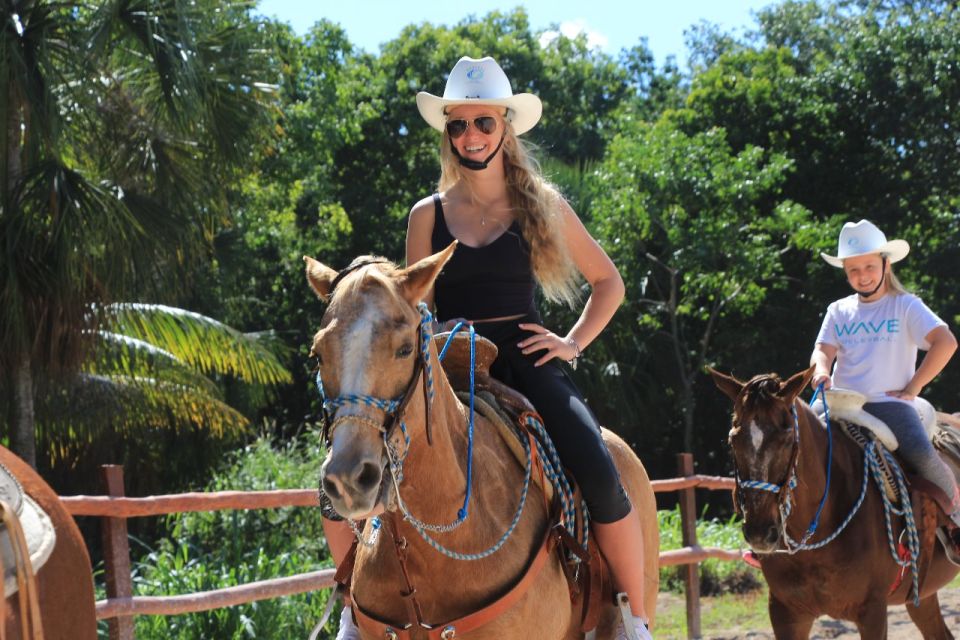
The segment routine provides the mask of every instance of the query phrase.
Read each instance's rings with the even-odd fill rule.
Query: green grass
[[[705,637],[712,637],[717,633],[735,629],[754,630],[769,629],[770,625],[767,612],[767,592],[765,586],[757,590],[744,594],[727,594],[701,599],[701,629]],[[685,599],[683,594],[661,593],[658,603],[656,615],[655,637],[659,640],[686,640],[687,634]]]
[[[705,595],[717,595],[729,592],[743,593],[753,591],[761,586],[762,578],[760,572],[741,561],[733,562],[714,559],[709,559],[700,564],[701,593]],[[697,540],[700,545],[730,549],[739,549],[744,547],[739,520],[734,516],[726,520],[700,518],[697,523]],[[660,552],[683,548],[679,507],[674,510],[662,510],[658,512],[658,523],[661,537]],[[663,567],[661,571],[661,590],[683,593],[683,585],[680,575],[681,567]]]

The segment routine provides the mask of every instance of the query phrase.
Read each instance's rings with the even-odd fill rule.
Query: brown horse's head
[[[759,552],[771,552],[780,545],[782,528],[779,506],[783,491],[776,492],[743,487],[740,483],[747,481],[758,481],[784,487],[789,480],[799,452],[797,440],[797,425],[794,403],[800,393],[809,382],[813,372],[813,367],[794,375],[784,382],[775,374],[760,374],[745,383],[711,369],[710,373],[715,383],[734,403],[732,425],[728,439],[737,475],[738,486],[735,495],[735,502],[743,517],[744,536],[753,549]]]
[[[305,256],[307,280],[316,293],[329,304],[313,341],[311,355],[317,358],[326,398],[334,399],[352,396],[383,401],[397,400],[414,383],[415,364],[419,356],[418,331],[420,320],[417,305],[427,293],[456,245],[452,243],[447,249],[402,270],[384,259],[360,257],[341,273]],[[337,407],[331,411],[330,448],[321,471],[322,487],[337,511],[345,517],[358,518],[386,503],[390,491],[383,472],[388,461],[381,430],[387,417],[384,411],[363,401]]]

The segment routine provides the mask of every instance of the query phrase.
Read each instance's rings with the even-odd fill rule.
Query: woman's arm
[[[561,214],[563,218],[563,236],[571,259],[578,270],[591,287],[591,293],[577,321],[563,339],[537,324],[520,324],[521,328],[533,331],[537,334],[519,343],[524,353],[540,350],[547,350],[536,363],[537,367],[555,357],[570,361],[593,342],[610,321],[623,299],[625,290],[623,281],[614,263],[587,230],[577,215],[565,201],[561,200]]]
[[[900,398],[904,400],[911,400],[920,394],[923,388],[928,384],[942,371],[953,355],[957,348],[957,339],[946,326],[939,326],[930,331],[925,338],[930,347],[921,364],[910,381],[903,390],[888,391],[887,395]]]
[[[429,196],[416,203],[410,212],[406,237],[406,265],[409,266],[432,254],[432,237],[434,222],[434,210],[433,197]],[[428,309],[432,310],[434,294],[432,288],[424,297],[424,301],[427,305]]]

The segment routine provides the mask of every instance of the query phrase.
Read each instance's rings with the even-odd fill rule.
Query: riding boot
[[[346,606],[341,610],[340,625],[336,636],[336,640],[360,640],[360,633],[358,628],[353,621],[352,611],[351,607]]]
[[[601,551],[609,564],[617,590],[626,592],[629,598],[630,608],[634,616],[647,619],[644,602],[645,579],[644,574],[643,534],[640,520],[634,508],[627,515],[618,521],[610,523],[593,523],[592,528]]]

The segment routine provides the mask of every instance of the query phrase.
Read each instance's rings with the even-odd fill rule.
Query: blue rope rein
[[[398,424],[406,447],[401,455],[391,443],[384,428],[380,428],[382,434],[398,505],[404,517],[427,543],[443,554],[459,560],[478,560],[494,554],[505,544],[516,528],[527,500],[533,464],[533,451],[518,425],[510,424],[526,452],[524,480],[517,509],[507,530],[491,547],[477,553],[463,553],[448,549],[430,536],[427,531],[443,533],[456,529],[468,518],[472,488],[475,417],[476,334],[472,325],[468,325],[470,339],[469,412],[465,494],[463,503],[454,521],[448,524],[428,524],[415,517],[407,508],[400,494],[400,484],[403,480],[403,464],[410,447],[409,432],[403,419]],[[561,500],[563,525],[571,535],[576,536],[576,515],[573,492],[567,480],[555,448],[539,419],[528,416],[525,424],[537,433],[536,446],[545,474],[553,485]],[[368,395],[346,394],[331,399],[326,396],[321,375],[318,369],[316,383],[325,411],[332,416],[343,406],[362,406],[374,408],[388,414],[398,409],[400,400],[387,400]],[[423,360],[427,387],[427,401],[432,402],[434,396],[433,369],[429,351],[432,338],[432,316],[424,303],[420,303],[420,356]],[[455,334],[464,327],[461,321],[453,329],[438,357],[439,362],[444,358]],[[589,514],[582,501],[583,522],[582,545],[587,547]],[[369,546],[376,542],[375,535],[368,541],[363,540],[356,525],[351,521],[360,541]],[[370,522],[375,533],[380,527],[380,517],[373,517]]]

